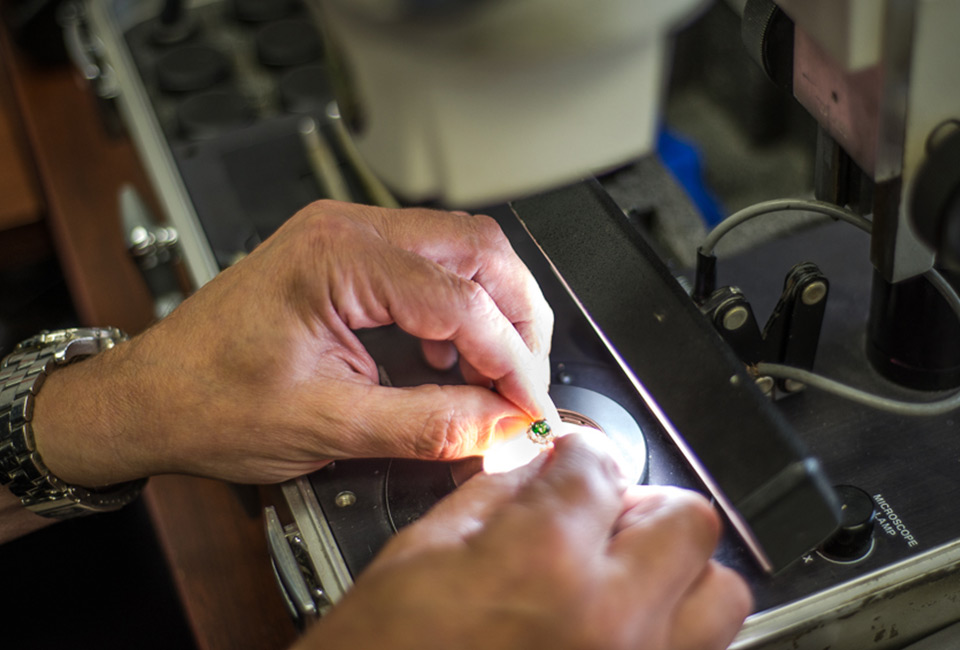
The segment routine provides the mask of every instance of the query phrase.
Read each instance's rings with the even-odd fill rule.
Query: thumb
[[[338,410],[346,416],[341,419],[343,427],[340,449],[344,456],[415,458],[429,460],[449,460],[478,454],[496,442],[514,437],[529,425],[531,419],[514,404],[486,388],[457,385],[425,385],[405,388],[353,384],[355,390],[334,391],[342,401]]]

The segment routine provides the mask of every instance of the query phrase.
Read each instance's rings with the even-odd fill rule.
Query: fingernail
[[[535,398],[542,411],[541,419],[545,419],[551,427],[558,435],[562,428],[562,423],[557,408],[549,394],[548,386],[538,384],[535,390]]]
[[[494,434],[496,441],[500,442],[508,440],[521,435],[525,435],[525,432],[530,423],[529,418],[523,417],[505,417],[500,419],[496,422]]]

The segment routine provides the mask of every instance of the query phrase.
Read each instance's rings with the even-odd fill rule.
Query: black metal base
[[[894,284],[888,282],[876,271],[873,282],[867,344],[867,355],[875,369],[883,376],[901,385],[918,390],[943,390],[960,386],[960,322],[941,295],[925,278],[920,277]],[[960,275],[943,273],[955,287],[960,286]]]

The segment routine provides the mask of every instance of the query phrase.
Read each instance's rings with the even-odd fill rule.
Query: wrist
[[[62,518],[117,509],[133,500],[140,492],[143,481],[124,482],[118,485],[94,480],[84,471],[78,475],[85,478],[79,482],[68,480],[50,470],[37,443],[34,420],[37,398],[47,379],[74,362],[110,349],[127,337],[117,329],[80,328],[41,333],[18,344],[14,351],[0,362],[0,469],[0,484],[6,485],[28,510],[50,517]],[[90,405],[88,400],[77,400],[77,393],[68,393],[68,399],[59,410],[74,417],[74,426],[87,420],[88,410],[79,407]],[[57,421],[41,414],[41,446],[50,440],[51,422]],[[63,383],[55,381],[45,400],[49,404],[58,393],[57,385]],[[92,455],[82,455],[72,466],[77,468]],[[89,444],[72,450],[88,450],[92,448]],[[94,473],[101,467],[94,461],[92,469]],[[66,442],[79,439],[67,437]],[[51,408],[41,409],[49,414]]]
[[[138,373],[126,371],[129,343],[124,343],[93,357],[68,365],[52,373],[36,396],[33,417],[34,438],[38,453],[52,473],[66,482],[87,487],[110,485],[145,477],[150,474],[147,450],[142,448],[135,415],[139,380]]]

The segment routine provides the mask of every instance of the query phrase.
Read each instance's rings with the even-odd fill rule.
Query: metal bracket
[[[738,288],[728,286],[719,288],[712,292],[701,305],[701,310],[744,363],[752,365],[762,361],[784,364],[809,370],[813,368],[829,291],[829,281],[814,263],[804,262],[794,266],[787,275],[779,301],[761,332],[750,303]],[[794,393],[803,390],[803,386],[790,380],[778,382],[779,395]],[[772,378],[759,377],[757,383],[766,394],[775,396]]]

